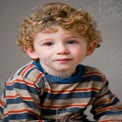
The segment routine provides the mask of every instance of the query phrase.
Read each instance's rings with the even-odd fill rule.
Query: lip
[[[64,59],[58,59],[54,61],[63,62],[68,62],[72,60],[73,59],[66,58],[62,58]]]
[[[57,61],[69,61],[73,59],[71,59],[57,59]]]

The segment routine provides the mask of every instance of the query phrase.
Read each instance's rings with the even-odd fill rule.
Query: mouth
[[[73,59],[58,59],[55,61],[71,61]]]
[[[57,59],[54,61],[62,63],[67,63],[73,60],[74,59],[65,58],[61,58],[63,59]]]

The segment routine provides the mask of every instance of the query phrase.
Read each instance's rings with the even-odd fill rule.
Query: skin
[[[88,45],[85,39],[85,38],[82,37],[77,33],[70,32],[60,27],[58,27],[58,31],[50,33],[46,33],[40,32],[35,35],[34,40],[34,51],[33,49],[29,47],[25,47],[24,49],[27,54],[33,59],[39,59],[42,66],[46,72],[52,75],[57,76],[63,76],[68,75],[70,76],[75,73],[76,68],[78,64],[79,64],[83,61],[85,57],[91,55],[95,49],[96,47],[96,43],[94,42]]]

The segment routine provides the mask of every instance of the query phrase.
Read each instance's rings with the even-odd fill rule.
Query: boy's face
[[[81,37],[76,33],[71,32],[67,31],[60,27],[58,27],[58,31],[57,32],[47,33],[41,33],[43,32],[38,33],[35,37],[34,44],[34,48],[33,52],[32,50],[27,51],[28,49],[26,51],[29,55],[30,57],[35,59],[38,58],[39,58],[40,62],[51,70],[59,71],[63,72],[73,70],[75,70],[76,66],[82,62],[85,57],[88,53],[87,48],[87,44],[86,40],[82,37]]]

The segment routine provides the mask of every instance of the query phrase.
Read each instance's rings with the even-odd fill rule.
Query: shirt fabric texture
[[[95,120],[101,122],[106,122],[111,120],[114,122],[122,122],[122,105],[119,100],[109,89],[108,85],[108,81],[103,73],[102,73],[97,69],[93,67],[82,65],[77,65],[77,73],[69,78],[61,78],[52,76],[45,72],[38,61],[33,61],[19,69],[5,84],[5,89],[0,100],[0,118],[5,122],[17,122],[21,121],[22,122],[26,121],[33,122],[86,122],[86,115],[84,115],[84,112],[87,107],[91,105],[92,107],[91,113],[93,114]]]

